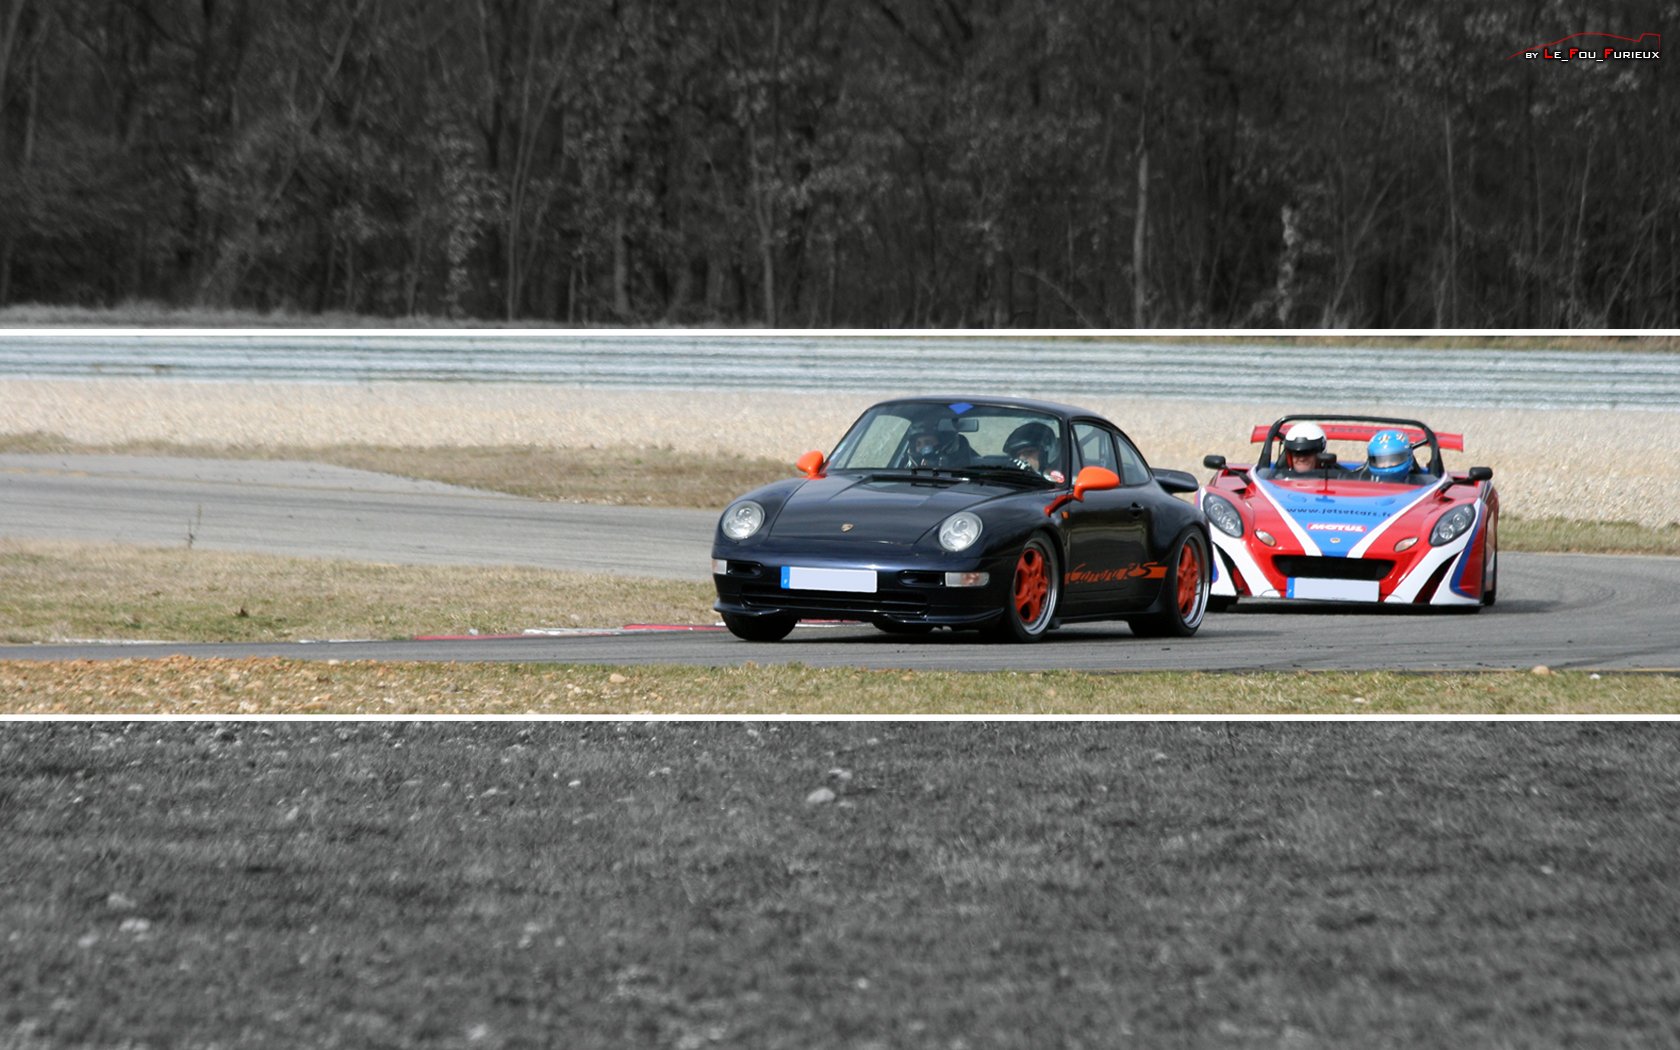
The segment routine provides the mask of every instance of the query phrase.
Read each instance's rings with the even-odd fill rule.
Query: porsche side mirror
[[[795,466],[805,477],[813,479],[822,477],[826,462],[824,454],[821,450],[813,450],[804,454],[796,461]]]
[[[1470,468],[1467,475],[1469,480],[1473,482],[1481,482],[1490,481],[1493,477],[1493,472],[1492,468],[1484,466],[1475,466]]]
[[[1205,456],[1203,460],[1203,464],[1205,468],[1217,471],[1225,469],[1227,462],[1226,456],[1210,454]]]
[[[1070,501],[1082,500],[1087,492],[1119,488],[1120,478],[1114,471],[1095,466],[1086,466],[1076,476],[1071,493],[1064,493],[1058,496],[1045,507],[1044,513],[1048,516]]]
[[[1114,471],[1097,466],[1088,466],[1081,469],[1075,479],[1071,497],[1077,501],[1082,500],[1087,492],[1113,489],[1120,486],[1120,478]]]

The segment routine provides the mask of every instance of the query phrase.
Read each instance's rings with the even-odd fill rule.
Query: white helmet
[[[1326,434],[1318,424],[1309,422],[1298,422],[1289,427],[1284,437],[1283,446],[1289,454],[1311,454],[1315,456],[1326,448]]]

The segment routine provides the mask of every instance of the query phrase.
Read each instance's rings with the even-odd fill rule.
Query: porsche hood
[[[970,480],[953,483],[948,479],[927,480],[865,475],[833,475],[806,482],[793,492],[775,515],[768,532],[779,539],[834,539],[844,534],[856,541],[911,545],[953,513],[974,508],[998,497],[1021,492],[1020,487]]]

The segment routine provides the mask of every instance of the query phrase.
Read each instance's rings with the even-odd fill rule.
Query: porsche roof
[[[973,405],[1001,406],[1019,408],[1066,417],[1091,417],[1107,419],[1107,414],[1088,408],[1028,398],[1001,396],[945,395],[935,394],[898,397],[878,402],[876,406],[899,404],[921,404],[928,403],[946,405],[965,403]]]

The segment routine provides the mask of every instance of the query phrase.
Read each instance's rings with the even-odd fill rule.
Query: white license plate
[[[784,566],[781,571],[781,585],[782,589],[872,593],[877,591],[877,573],[872,570],[837,569],[789,566]]]
[[[1290,578],[1288,582],[1287,597],[1296,599],[1357,602],[1375,602],[1379,600],[1379,587],[1377,581],[1368,581],[1310,578]]]

